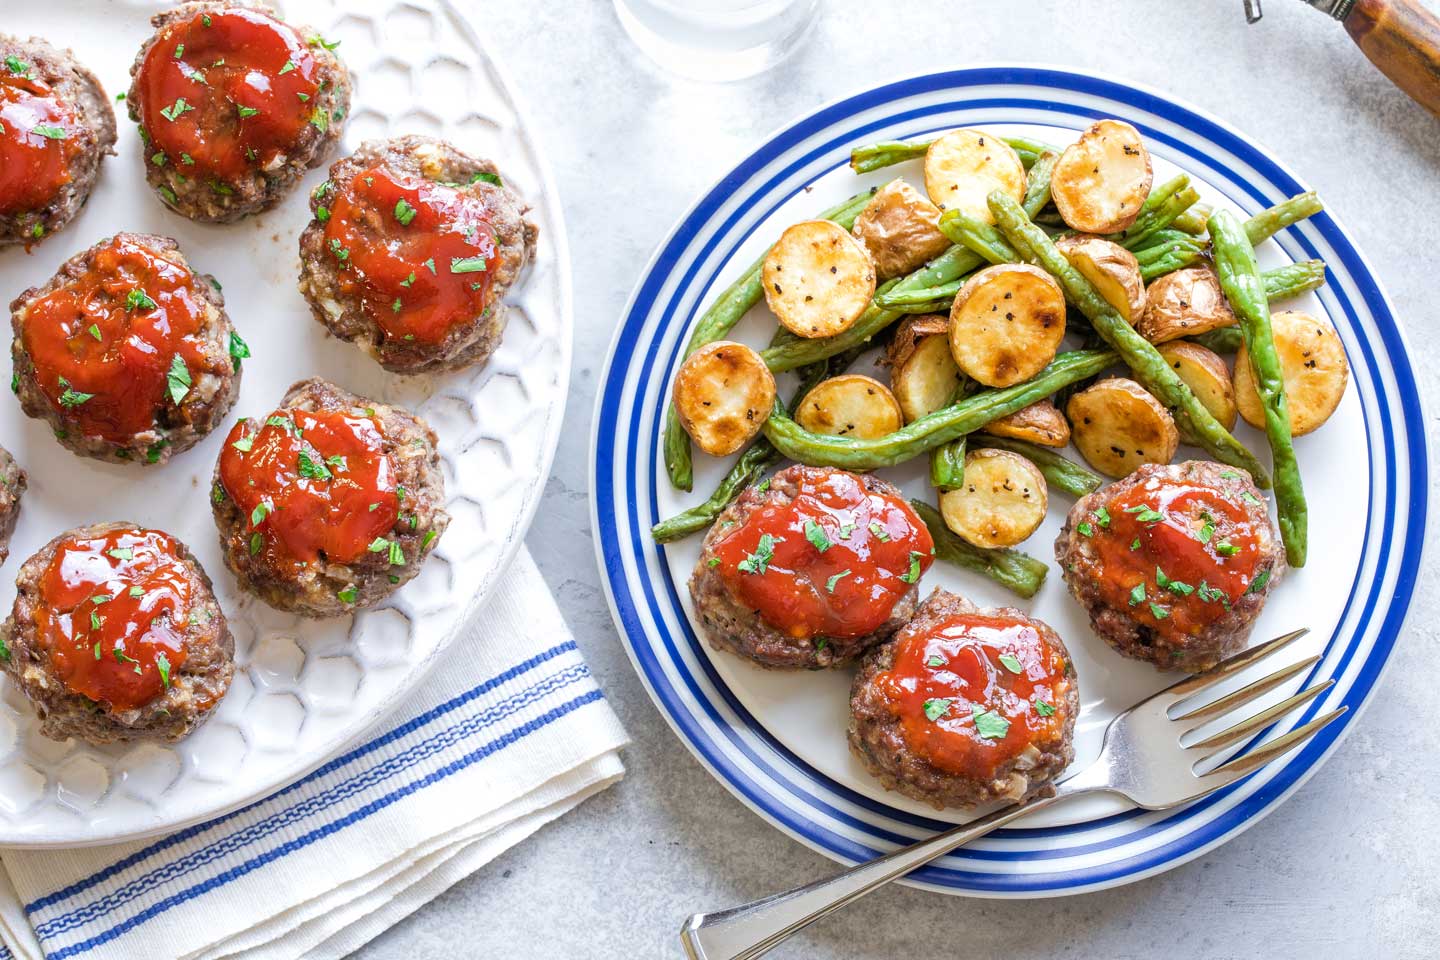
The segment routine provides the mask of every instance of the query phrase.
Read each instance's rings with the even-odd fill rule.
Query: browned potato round
[[[1227,364],[1217,353],[1197,343],[1178,340],[1160,345],[1157,350],[1217,421],[1229,431],[1234,427],[1237,416],[1235,393]]]
[[[1145,463],[1169,463],[1175,454],[1179,441],[1178,431],[1170,412],[1138,383],[1126,378],[1107,378],[1072,396],[1067,406],[1067,414],[1072,426],[1074,443],[1084,457],[1095,469],[1112,477],[1125,477]]]
[[[1047,398],[1032,404],[1012,414],[994,421],[982,429],[982,433],[1022,440],[1044,446],[1063,448],[1069,444],[1071,436],[1069,423],[1051,400]]]
[[[765,258],[762,271],[764,293],[768,304],[782,325],[798,336],[812,338],[831,336],[847,330],[869,305],[875,290],[875,269],[865,248],[845,230],[829,220],[811,220],[787,228]]]
[[[1086,235],[1077,235],[1058,239],[1055,245],[1076,270],[1090,282],[1107,302],[1111,304],[1127,323],[1134,324],[1144,311],[1146,302],[1146,291],[1136,257],[1129,250],[1103,238]]]
[[[911,272],[948,249],[951,244],[936,226],[941,211],[904,180],[897,179],[880,188],[855,220],[852,232],[869,253],[881,280]]]
[[[1026,174],[1019,156],[1004,140],[982,130],[960,129],[949,132],[933,142],[927,150],[924,163],[926,191],[931,201],[941,210],[957,209],[985,223],[995,223],[986,198],[992,191],[999,190],[1019,201],[1023,199],[1026,187]]]
[[[1032,378],[1052,360],[1066,331],[1064,293],[1056,280],[1038,267],[1022,264],[1000,264],[981,269],[966,282],[953,301],[949,334],[952,354],[959,369],[978,382],[993,387],[1008,387]]]
[[[701,348],[684,361],[678,372],[674,388],[674,399],[682,426],[701,449],[710,455],[723,456],[736,452],[759,432],[772,410],[777,395],[774,377],[758,353],[746,345],[729,341],[716,341]]]
[[[1138,333],[1153,343],[1161,343],[1187,336],[1193,336],[1236,323],[1236,318],[1225,297],[1215,273],[1209,266],[1196,266],[1175,271],[1157,278],[1147,289],[1145,311],[1135,325]]]
[[[1030,460],[1012,452],[988,448],[971,451],[965,457],[963,486],[940,495],[940,510],[947,527],[968,542],[983,548],[994,548],[1014,546],[1029,537],[1045,519],[1048,502],[1048,493],[1044,476]]]
[[[823,380],[806,394],[797,411],[796,420],[804,428],[816,433],[865,439],[875,439],[895,432],[903,425],[901,408],[888,388],[873,378],[856,374],[847,374]]]
[[[1328,320],[1297,311],[1289,311],[1272,314],[1273,336],[1282,367],[1287,405],[1293,436],[1302,436],[1315,430],[1333,414],[1343,397],[1348,381],[1348,363],[1338,335]],[[1257,391],[1247,349],[1243,345],[1237,355],[1234,379],[1235,396],[1240,415],[1252,426],[1264,428],[1264,412]]]
[[[1067,225],[1082,233],[1105,234],[1123,231],[1133,224],[1149,194],[1152,178],[1150,156],[1137,130],[1131,124],[1107,118],[1093,124],[1079,139],[1064,150],[1052,173],[1052,197],[1059,213]]]
[[[908,318],[897,332],[888,354],[891,365],[891,388],[908,423],[951,404],[964,379],[951,354],[948,335],[948,319],[934,314]]]

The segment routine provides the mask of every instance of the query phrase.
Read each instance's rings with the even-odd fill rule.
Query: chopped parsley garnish
[[[919,580],[921,573],[921,566],[920,561],[926,555],[921,552],[912,550],[909,554],[909,566],[907,572],[901,575],[899,579],[908,584],[914,584]]]
[[[348,463],[347,458],[343,455],[333,455],[325,457],[325,462],[337,472],[345,472],[348,468]]]
[[[1144,523],[1154,523],[1164,519],[1164,515],[1145,504],[1141,504],[1125,508],[1125,512],[1135,514],[1137,521]]]
[[[1139,538],[1137,536],[1132,542],[1130,548],[1131,551],[1137,551],[1140,549],[1141,545]]]
[[[1227,471],[1229,470],[1219,473],[1220,479],[1239,479],[1239,474],[1233,471]]]
[[[298,456],[298,474],[303,478],[323,480],[333,480],[333,475],[324,462],[311,457],[307,451],[302,450]]]
[[[340,45],[342,41],[327,42],[323,37],[316,35],[310,39],[309,43],[313,47],[322,47],[329,51],[333,51]]]
[[[807,539],[819,552],[823,553],[833,546],[823,527],[813,519],[806,519],[804,526],[804,532]]]
[[[178,201],[174,191],[167,186],[162,185],[157,188],[157,192],[168,204],[175,205]]]
[[[953,698],[941,698],[937,699],[929,699],[924,702],[923,708],[926,718],[931,721],[936,721],[948,711],[953,701]]]
[[[134,672],[139,675],[141,670],[139,661],[127,655],[118,644],[113,648],[112,652],[117,663],[123,664],[128,662],[134,664]]]
[[[756,488],[758,493],[763,494],[769,491],[771,484],[771,478],[767,477],[759,483]]]
[[[400,286],[407,288],[412,286],[416,278],[415,272],[411,271],[406,280],[400,282]]]
[[[1101,528],[1109,528],[1111,521],[1111,516],[1106,508],[1103,506],[1093,512],[1094,517]]]
[[[398,297],[392,302],[391,306],[392,312],[397,313],[401,312],[403,305],[403,301]]]
[[[1247,595],[1257,593],[1264,589],[1270,577],[1270,570],[1266,569],[1257,574],[1250,584],[1246,591]]]
[[[274,509],[273,505],[268,501],[261,501],[252,511],[250,518],[252,527],[257,527]]]
[[[318,222],[323,223],[328,222],[331,215],[330,210],[322,205],[316,207],[315,216]]]
[[[243,436],[232,444],[233,448],[242,453],[248,452],[253,448],[254,436],[252,435]]]
[[[64,407],[71,408],[78,406],[93,398],[96,394],[74,391],[65,377],[60,377],[57,382],[63,391],[57,401]]]
[[[120,547],[106,551],[106,554],[117,560],[125,561],[129,561],[133,559],[133,550],[129,547]]]
[[[1077,526],[1077,531],[1082,535],[1086,537],[1091,537],[1093,534],[1093,527],[1089,522],[1081,521]]]
[[[157,152],[151,156],[151,162],[158,166],[163,167],[168,160],[163,152]]]
[[[134,598],[138,598],[143,596],[145,591],[142,587],[136,586],[132,586],[129,590],[129,595]]]
[[[503,186],[501,179],[497,174],[485,172],[478,172],[471,177],[470,184],[478,182],[485,182],[497,186]]]
[[[1018,659],[1013,654],[1005,653],[998,657],[999,661],[1006,669],[1015,674],[1020,674],[1023,669],[1022,665]]]
[[[354,603],[357,597],[357,589],[352,585],[337,592],[337,598],[344,603]]]
[[[826,582],[826,588],[828,593],[833,593],[840,580],[852,573],[851,569],[846,569],[829,577]]]
[[[182,42],[175,47],[174,58],[179,59],[184,55],[185,46]]]
[[[159,462],[162,450],[169,445],[170,440],[160,440],[148,448],[146,454],[146,462],[151,464]]]
[[[11,652],[7,644],[3,635],[0,635],[0,660],[9,661],[11,657]]]
[[[339,261],[343,264],[348,262],[350,255],[350,251],[341,244],[338,238],[331,238],[329,242],[329,246],[332,252]]]
[[[753,574],[764,574],[773,558],[776,539],[770,534],[766,533],[760,536],[756,551],[738,564],[738,568],[741,572]]]
[[[1241,497],[1249,503],[1253,505],[1259,506],[1263,504],[1263,501],[1248,490],[1241,491]]]
[[[128,291],[125,305],[127,311],[156,309],[158,305],[147,293],[143,288],[136,288]]]
[[[1215,551],[1222,556],[1232,556],[1238,554],[1240,548],[1227,541],[1221,541],[1215,544]]]
[[[1143,581],[1134,586],[1130,593],[1129,605],[1136,606],[1145,600],[1146,596],[1145,585]]]
[[[255,532],[251,536],[249,543],[249,551],[252,556],[257,555],[263,547],[263,537],[259,532]]]
[[[251,350],[239,334],[232,330],[229,335],[228,351],[231,357],[234,371],[239,372],[242,364],[242,360],[252,356]]]
[[[972,719],[976,727],[977,732],[983,739],[996,739],[1003,738],[1008,732],[1011,722],[993,710],[982,711],[972,708]]]
[[[112,595],[106,594],[97,594],[90,598],[92,602],[97,605],[107,602],[113,599]]]
[[[420,549],[423,550],[432,542],[437,538],[438,534],[434,529],[427,531],[423,537]],[[711,558],[718,560],[718,558]]]
[[[716,566],[721,562],[719,557],[710,557],[707,562],[708,567],[712,568]]]
[[[401,544],[397,541],[392,541],[389,546],[388,557],[390,565],[403,566],[405,563],[405,558]]]
[[[853,532],[856,528],[856,524],[852,523],[842,523],[839,532],[839,536],[841,540],[849,540]]]
[[[97,324],[92,323],[87,329],[87,332],[97,341],[103,341],[103,336]]]
[[[195,109],[192,105],[188,104],[184,98],[179,98],[170,107],[161,109],[160,114],[167,120],[173,122],[185,113]],[[248,115],[243,111],[247,108],[241,108],[241,116]]]
[[[328,129],[329,118],[323,109],[317,107],[309,119],[309,123],[314,126],[323,133]]]
[[[403,226],[409,226],[417,214],[417,210],[402,197],[396,204],[394,210],[395,219]]]
[[[257,115],[261,112],[258,108],[247,107],[242,105],[237,105],[237,113],[240,118],[246,118]]]
[[[278,75],[283,75],[296,69],[296,65],[291,58],[287,60],[280,70],[278,71]]]
[[[1152,615],[1158,620],[1163,620],[1169,617],[1169,612],[1152,601],[1149,605]]]
[[[168,690],[171,684],[170,675],[171,666],[165,654],[162,652],[156,656],[156,665],[160,675],[164,689]]]
[[[10,55],[5,58],[4,62],[7,68],[13,73],[23,78],[29,78],[31,66],[14,55]]]
[[[1213,523],[1207,520],[1202,525],[1197,535],[1199,541],[1203,544],[1208,544],[1212,538],[1215,532],[1215,527]]]
[[[186,165],[194,165],[194,159],[187,153],[183,152],[180,154],[181,162]]]
[[[202,22],[204,26],[208,28],[212,26],[212,18],[207,14],[202,17]]]
[[[1045,701],[1037,698],[1033,703],[1034,708],[1039,715],[1043,717],[1051,716],[1055,713],[1055,709],[1052,705]]]
[[[1195,587],[1183,582],[1171,579],[1166,586],[1171,592],[1183,596],[1187,596],[1195,592]]]
[[[872,520],[868,526],[869,532],[882,542],[889,542],[891,537],[887,529],[878,522]]]
[[[30,133],[52,140],[62,140],[66,138],[66,132],[64,128],[54,125],[38,123],[31,128]]]
[[[171,365],[167,375],[168,391],[175,404],[180,404],[188,394],[193,383],[192,378],[183,358],[178,354],[173,356]]]
[[[1202,581],[1196,591],[1196,595],[1203,601],[1207,602],[1222,601],[1228,606],[1228,598],[1224,592],[1218,589],[1210,587],[1206,581]]]
[[[92,630],[100,630],[103,624],[103,621],[93,609],[90,614],[90,625]]]
[[[932,668],[937,668],[942,667],[948,664],[948,660],[942,656],[937,654],[933,654],[926,658],[925,664]]]
[[[424,266],[426,266],[433,275],[438,275],[433,257],[424,261]]]
[[[466,258],[452,258],[450,264],[450,270],[452,274],[462,274],[486,271],[486,262],[484,256],[474,256]]]

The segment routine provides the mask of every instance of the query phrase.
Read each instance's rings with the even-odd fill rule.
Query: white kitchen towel
[[[103,847],[55,851],[0,851],[0,958],[110,960],[243,957],[249,960],[341,958],[508,848],[624,775],[618,752],[626,736],[592,678],[529,554],[522,551],[491,601],[414,695],[375,731],[298,782],[249,807],[162,838]]]

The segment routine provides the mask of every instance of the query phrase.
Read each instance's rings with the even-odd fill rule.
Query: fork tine
[[[1337,709],[1261,746],[1253,751],[1230,761],[1196,779],[1206,792],[1225,786],[1247,775],[1277,757],[1287,752],[1348,711],[1348,707],[1342,706]]]
[[[1219,733],[1189,747],[1190,751],[1210,751],[1230,745],[1243,739],[1299,706],[1309,701],[1335,684],[1335,680],[1332,678],[1313,686]]]
[[[1173,718],[1175,721],[1200,720],[1224,714],[1263,695],[1319,661],[1319,656],[1312,656],[1276,671],[1239,689],[1195,709]]]
[[[1181,681],[1161,692],[1177,699],[1204,689],[1246,668],[1306,635],[1310,630],[1306,627],[1280,636],[1258,646],[1247,649],[1223,661],[1208,671]]]

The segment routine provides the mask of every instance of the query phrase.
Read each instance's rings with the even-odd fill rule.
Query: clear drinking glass
[[[680,75],[700,80],[727,81],[752,76],[776,64],[794,49],[813,22],[819,0],[613,0],[617,14],[627,33],[642,51],[661,66]]]

